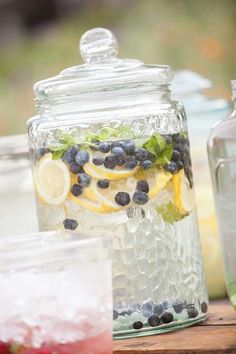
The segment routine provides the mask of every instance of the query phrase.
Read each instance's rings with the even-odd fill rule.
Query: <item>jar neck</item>
[[[55,96],[52,100],[42,99],[36,99],[36,105],[39,115],[44,116],[47,118],[54,117],[56,119],[67,114],[72,114],[74,115],[83,113],[104,111],[111,110],[129,109],[146,106],[156,106],[154,107],[165,105],[171,103],[171,93],[169,85],[162,85],[153,87],[153,85],[147,86],[146,84],[145,87],[139,86],[123,89],[125,88],[120,88],[120,90],[115,90],[104,92],[97,91],[79,95],[73,94],[69,96],[65,95]]]

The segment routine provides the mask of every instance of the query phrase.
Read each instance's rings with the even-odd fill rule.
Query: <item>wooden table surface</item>
[[[152,336],[135,338],[129,339],[115,340],[113,346],[113,354],[141,354],[145,353],[152,354],[206,354],[213,354],[232,353],[236,354],[236,312],[227,300],[212,302],[209,307],[208,318],[206,321],[200,324],[174,332],[156,335]]]

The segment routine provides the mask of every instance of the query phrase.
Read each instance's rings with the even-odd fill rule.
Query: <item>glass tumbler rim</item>
[[[15,272],[25,270],[43,271],[48,269],[52,271],[59,268],[63,270],[64,265],[65,266],[76,264],[76,265],[80,262],[95,262],[100,260],[111,259],[112,249],[112,239],[111,235],[98,235],[89,237],[86,235],[72,231],[68,232],[50,231],[38,232],[7,236],[0,237],[0,273]]]

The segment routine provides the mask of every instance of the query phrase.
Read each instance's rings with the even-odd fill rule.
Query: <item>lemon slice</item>
[[[193,189],[190,188],[189,182],[185,174],[183,169],[176,174],[174,174],[173,179],[173,194],[174,192],[173,200],[175,205],[179,211],[183,214],[190,211],[194,208],[195,203],[195,199]]]
[[[101,166],[97,166],[92,163],[93,162],[88,162],[83,167],[85,172],[90,176],[96,179],[102,179],[106,178],[110,180],[116,180],[125,179],[129,177],[134,175],[137,171],[139,167],[135,167],[135,168],[131,170],[129,169],[125,169],[116,167],[116,169],[112,170],[105,168],[107,167]]]
[[[148,194],[150,199],[155,197],[166,187],[173,176],[172,174],[162,169],[158,168],[153,168],[155,169],[148,170],[146,171],[142,169],[138,171],[137,172],[134,177],[138,180],[146,180],[149,186],[149,190]]]
[[[148,192],[149,198],[153,198],[157,196],[161,190],[163,190],[173,176],[172,174],[166,171],[162,170],[156,170],[153,172],[147,172],[146,179],[149,185],[149,194]]]
[[[52,154],[48,153],[41,158],[36,168],[34,175],[36,189],[41,201],[49,205],[59,205],[63,203],[67,197],[71,186],[70,175],[69,171],[65,163],[61,160],[52,160]]]
[[[77,197],[73,196],[70,192],[69,196],[69,200],[70,199],[75,203],[82,207],[94,212],[99,213],[109,213],[118,211],[123,207],[121,207],[110,201],[105,199],[101,195],[97,194],[95,190],[93,192],[93,196],[96,197],[96,200],[92,200],[88,198],[81,196]],[[90,189],[91,191],[91,186]],[[83,195],[85,194],[84,192]]]

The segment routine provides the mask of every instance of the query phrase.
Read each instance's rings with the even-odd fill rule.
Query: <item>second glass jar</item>
[[[57,77],[37,83],[35,89],[39,115],[29,121],[30,144],[36,193],[39,224],[41,230],[78,230],[92,236],[113,231],[113,263],[114,333],[116,337],[151,334],[188,326],[204,319],[207,311],[207,296],[204,280],[193,189],[193,183],[186,118],[183,106],[178,102],[171,100],[169,85],[173,76],[170,66],[145,65],[137,60],[122,60],[117,58],[117,42],[112,33],[104,29],[95,29],[85,33],[81,38],[80,51],[87,64],[65,70]]]

